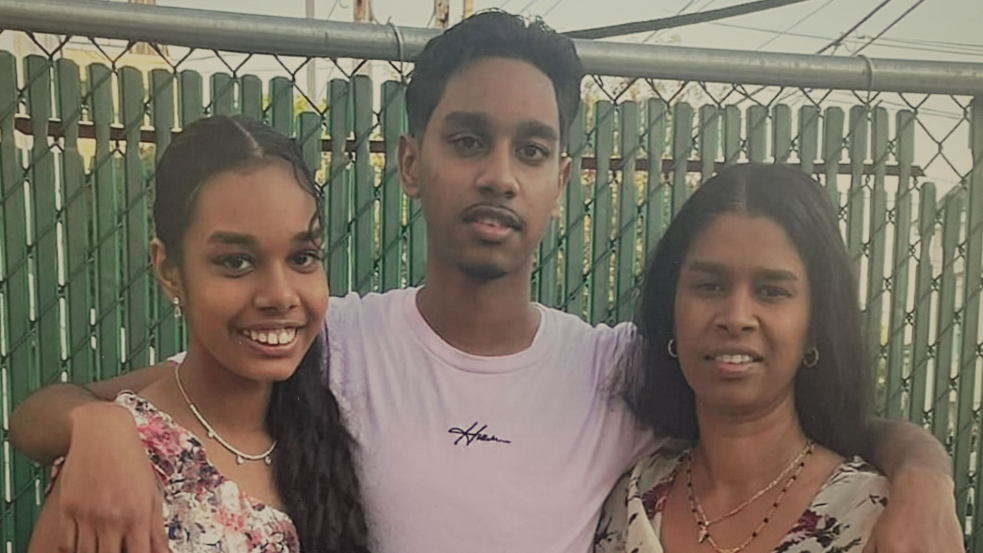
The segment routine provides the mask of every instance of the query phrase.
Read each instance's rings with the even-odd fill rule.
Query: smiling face
[[[200,185],[190,225],[183,237],[183,253],[179,266],[166,258],[162,243],[155,241],[153,251],[158,274],[170,294],[179,296],[189,327],[189,351],[197,350],[201,357],[245,378],[260,381],[281,381],[291,376],[321,329],[328,304],[328,285],[320,257],[320,229],[310,227],[317,207],[314,198],[299,185],[289,164],[271,161],[245,171],[224,171]]]
[[[550,218],[558,210],[558,200],[569,170],[569,161],[561,157],[559,111],[551,79],[527,62],[493,57],[476,60],[450,78],[422,136],[402,139],[400,150],[402,178],[407,195],[420,200],[427,224],[430,268],[452,267],[478,279],[496,279],[531,265],[532,256],[544,234]]]
[[[676,292],[675,309],[675,332],[680,365],[687,382],[694,391],[698,405],[732,413],[745,413],[768,409],[785,401],[792,401],[794,378],[808,345],[810,314],[810,285],[803,261],[782,227],[770,219],[730,212],[717,216],[693,243],[682,266]]]

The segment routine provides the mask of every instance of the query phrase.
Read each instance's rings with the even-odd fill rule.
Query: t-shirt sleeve
[[[623,322],[611,328],[606,340],[610,342],[599,360],[604,365],[599,372],[602,388],[607,395],[613,409],[621,416],[622,433],[626,438],[624,451],[629,465],[633,464],[644,455],[651,453],[666,443],[666,439],[657,435],[652,429],[641,425],[631,413],[619,392],[619,387],[623,386],[622,372],[626,358],[630,353],[636,337],[636,326],[630,322]]]
[[[348,355],[350,349],[358,346],[354,342],[358,340],[359,309],[362,299],[357,293],[352,292],[342,297],[331,297],[327,314],[325,318],[325,329],[328,345],[325,366],[326,374],[324,380],[338,401],[340,409],[346,417],[350,417],[352,407],[351,402],[352,377],[350,370],[351,364]]]

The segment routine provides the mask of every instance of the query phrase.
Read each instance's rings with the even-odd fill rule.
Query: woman
[[[887,481],[857,455],[864,451],[869,384],[864,363],[855,284],[834,211],[820,185],[799,171],[778,165],[751,164],[727,168],[694,193],[667,230],[648,266],[637,315],[638,339],[626,365],[625,395],[638,420],[676,441],[639,462],[616,486],[606,504],[595,541],[597,551],[755,553],[860,552],[887,499]]]
[[[168,147],[158,165],[154,214],[157,236],[151,243],[152,263],[161,286],[188,324],[187,355],[171,377],[161,380],[142,391],[121,393],[115,403],[132,415],[162,489],[165,532],[171,552],[366,552],[366,530],[353,456],[353,440],[343,425],[335,397],[322,383],[328,286],[321,258],[323,220],[319,192],[294,143],[274,130],[248,118],[213,117],[190,124]],[[32,551],[52,551],[64,540],[69,550],[96,551],[93,535],[58,536],[54,516],[59,495],[56,485],[40,518],[31,545]]]

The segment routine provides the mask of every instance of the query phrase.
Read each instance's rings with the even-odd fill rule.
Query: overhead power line
[[[572,38],[598,39],[678,27],[719,20],[777,8],[804,2],[809,0],[760,0],[719,9],[644,21],[574,31],[563,33]]]
[[[837,38],[816,52],[818,54],[822,54],[831,48],[834,48],[840,45],[847,37],[879,11],[888,4],[892,0],[883,0],[880,4],[849,29]]]
[[[926,1],[924,0],[919,0],[886,27],[882,31],[867,42],[859,49],[852,54],[856,55],[858,54],[879,39],[892,28],[916,9],[916,8]]]
[[[827,7],[836,0],[827,0],[826,2],[805,16],[776,34],[756,48],[756,51],[763,49],[764,47],[785,35],[793,29],[808,20]]]

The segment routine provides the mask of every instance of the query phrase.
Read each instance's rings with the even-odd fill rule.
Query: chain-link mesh
[[[183,328],[156,287],[148,266],[151,191],[156,158],[184,125],[206,115],[242,113],[264,121],[297,140],[324,191],[332,292],[385,290],[422,282],[426,232],[418,206],[403,197],[398,180],[396,146],[405,126],[403,88],[410,65],[368,60],[301,58],[233,53],[81,37],[51,37],[0,30],[0,358],[3,425],[0,460],[1,540],[15,551],[24,551],[43,491],[41,469],[13,451],[7,438],[9,412],[33,390],[55,381],[89,382],[154,362],[183,348]],[[944,441],[953,454],[959,511],[965,518],[968,547],[983,552],[980,447],[983,346],[980,334],[980,290],[983,284],[983,98],[762,87],[733,83],[652,81],[593,76],[585,81],[581,116],[574,122],[569,150],[574,166],[560,217],[551,224],[538,257],[532,292],[539,302],[575,313],[595,323],[630,319],[644,257],[696,185],[723,166],[748,160],[792,164],[818,177],[839,207],[842,229],[859,277],[870,365],[877,375],[877,405],[882,414],[923,424]]]

